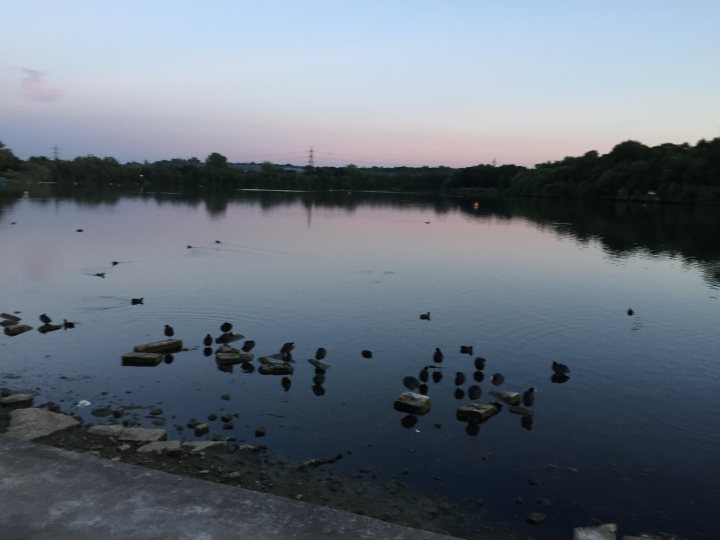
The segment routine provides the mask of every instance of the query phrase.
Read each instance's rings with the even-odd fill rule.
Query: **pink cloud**
[[[24,74],[21,84],[21,95],[27,99],[35,101],[51,102],[61,97],[62,93],[59,89],[51,87],[47,82],[45,73],[27,68],[21,68]]]

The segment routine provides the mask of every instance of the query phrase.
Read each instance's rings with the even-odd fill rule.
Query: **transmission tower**
[[[59,149],[57,145],[55,147],[54,145],[52,149],[53,151],[53,158],[54,160],[58,160],[59,154]]]
[[[308,166],[310,167],[314,167],[314,152],[313,147],[310,147],[308,157]]]
[[[495,167],[496,167],[497,163],[495,158],[493,158],[492,162],[492,166]]]

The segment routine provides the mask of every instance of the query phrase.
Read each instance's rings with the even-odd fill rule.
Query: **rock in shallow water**
[[[413,392],[404,392],[395,399],[394,408],[399,411],[416,414],[425,414],[430,410],[432,402],[430,397]]]
[[[103,436],[113,437],[123,441],[151,442],[165,440],[168,436],[164,429],[129,428],[119,425],[97,425],[89,428],[87,433]]]
[[[461,421],[468,421],[477,423],[481,423],[498,413],[501,409],[501,405],[496,403],[489,404],[485,403],[475,402],[461,407],[457,410],[457,419]]]

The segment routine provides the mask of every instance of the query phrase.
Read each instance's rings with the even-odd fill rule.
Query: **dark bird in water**
[[[250,352],[255,346],[255,341],[251,340],[246,340],[248,341],[245,341],[242,347],[242,351],[245,352]]]
[[[428,312],[420,314],[419,318],[422,320],[430,320],[430,312]]]
[[[416,378],[412,376],[407,376],[403,378],[403,385],[410,390],[416,390],[420,385],[420,381]]]
[[[219,240],[215,240],[216,245],[217,244],[219,244],[222,242]]]
[[[440,348],[436,348],[434,353],[433,356],[433,361],[437,363],[441,363],[443,360],[444,356]]]
[[[429,389],[427,384],[421,384],[418,388],[418,393],[422,394],[423,395],[427,395]]]
[[[119,261],[112,261],[111,264],[113,266],[115,266],[119,264]]]
[[[473,374],[473,379],[477,382],[483,382],[485,377],[484,372],[482,371],[475,371]]]
[[[460,353],[463,354],[467,354],[472,355],[473,353],[473,346],[469,346],[461,345],[460,348]]]
[[[627,313],[628,316],[633,316],[634,314],[634,310],[632,308],[628,308]]]
[[[480,357],[476,357],[474,361],[474,365],[476,370],[483,370],[485,367],[486,362],[485,358]]]
[[[45,324],[50,324],[52,321],[50,317],[46,314],[41,314],[39,317],[40,320]]]
[[[83,232],[83,229],[76,229],[76,232]]]
[[[425,224],[429,224],[432,222],[428,221],[425,221]]]
[[[505,380],[503,375],[499,373],[494,373],[491,379],[492,384],[497,385],[495,386],[501,385],[504,381]]]
[[[292,383],[291,379],[288,377],[283,377],[281,380],[281,385],[285,392],[289,391],[291,387]]]
[[[442,380],[443,376],[441,371],[433,371],[432,375],[432,379],[434,383],[438,383]]]
[[[419,380],[425,383],[429,380],[429,372],[427,367],[423,367],[425,368],[422,368],[419,374]]]
[[[191,249],[194,247],[191,245],[187,245],[187,249]]]
[[[534,387],[530,387],[523,393],[522,398],[524,406],[528,407],[532,407],[534,403],[536,389]]]
[[[281,348],[280,352],[281,354],[286,355],[290,353],[295,347],[295,346],[294,342],[285,342]]]
[[[106,275],[103,271],[102,273],[97,273],[91,274],[96,277],[105,278],[105,274]]]
[[[131,305],[135,305],[144,304],[144,298],[140,297],[142,298],[132,298],[131,301]]]
[[[228,322],[224,322],[220,327],[221,331],[224,332],[229,332],[232,330],[233,326],[232,324]]]
[[[75,323],[66,319],[63,319],[63,328],[66,329],[70,329],[75,328]]]
[[[468,389],[467,394],[468,392],[468,397],[472,400],[476,400],[480,398],[482,394],[482,390],[479,385],[471,385]]]
[[[464,384],[466,380],[466,378],[465,374],[461,372],[457,372],[455,376],[455,384],[456,386],[460,386]]]
[[[454,392],[454,397],[459,400],[464,398],[465,396],[465,391],[460,388],[456,388],[456,389]]]
[[[172,337],[174,334],[174,329],[170,326],[166,324],[164,328],[164,332],[165,336],[170,337]]]
[[[323,360],[326,356],[327,352],[325,348],[321,347],[316,350],[315,357],[316,360]]]
[[[561,376],[568,376],[570,370],[568,366],[564,364],[556,362],[552,362],[552,369],[555,374]]]
[[[205,347],[209,347],[212,345],[213,341],[212,335],[208,334],[204,337],[203,342],[203,343]]]
[[[362,350],[361,353],[362,357],[365,358],[372,358],[373,354],[370,350]]]

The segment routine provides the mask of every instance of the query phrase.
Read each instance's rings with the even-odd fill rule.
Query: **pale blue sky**
[[[622,140],[633,139],[649,144],[690,142],[720,136],[720,0],[652,1],[487,0],[281,1],[126,1],[122,2],[7,0],[0,7],[0,139],[20,156],[51,155],[56,144],[63,159],[88,154],[115,156],[122,161],[195,156],[201,158],[216,150],[234,161],[306,162],[309,146],[314,146],[318,165],[468,165],[487,162],[531,164],[595,150],[605,153]]]

